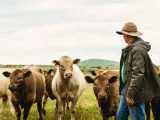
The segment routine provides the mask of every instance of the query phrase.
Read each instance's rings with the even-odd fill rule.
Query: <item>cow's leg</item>
[[[156,98],[154,98],[152,102],[151,101],[153,115],[154,116],[154,120],[160,120],[160,100],[156,100]]]
[[[61,99],[59,95],[57,98],[57,102],[56,100],[58,108],[58,120],[61,120],[62,118],[63,106],[62,100]]]
[[[43,115],[46,115],[46,109],[45,108],[48,97],[47,93],[45,93],[45,95],[43,97],[43,104],[42,111]]]
[[[23,120],[27,120],[28,115],[31,107],[33,103],[31,102],[26,102],[25,104],[24,102],[24,107]]]
[[[63,102],[63,113],[65,114],[66,111],[65,110],[66,106],[66,102]]]
[[[65,111],[63,111],[65,115],[67,109],[67,113],[69,110],[69,102],[63,102],[63,110]]]
[[[21,111],[19,105],[13,100],[12,99],[12,103],[14,107],[16,112],[17,120],[20,120],[21,115]]]
[[[0,109],[0,113],[4,113],[3,112],[8,100],[8,98],[5,94],[5,96],[3,96],[2,101],[2,108]]]
[[[11,97],[9,95],[8,100],[8,102],[10,106],[10,112],[13,116],[15,112],[15,111],[13,106],[11,102]]]
[[[42,115],[42,101],[40,101],[37,103],[37,107],[39,114],[39,120],[43,120]]]
[[[56,101],[56,105],[55,110],[57,114],[58,112],[58,105]]]
[[[75,120],[75,115],[76,107],[78,99],[78,96],[77,96],[72,100],[71,107],[71,120]]]
[[[103,120],[108,120],[108,117],[104,117],[106,118],[103,118]]]
[[[103,120],[108,120],[109,118],[107,116],[103,115],[102,116]]]
[[[145,110],[146,116],[146,120],[150,120],[150,103],[145,103]]]
[[[67,111],[69,111],[69,102],[67,102]]]

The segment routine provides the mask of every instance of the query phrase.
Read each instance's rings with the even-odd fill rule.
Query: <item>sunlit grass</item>
[[[102,120],[101,115],[99,112],[96,99],[95,98],[93,91],[92,85],[87,84],[87,87],[82,95],[79,99],[77,106],[76,116],[76,120]],[[57,114],[55,112],[55,102],[56,101],[48,100],[46,107],[47,115],[43,117],[44,119],[45,120],[57,120]],[[12,116],[9,111],[9,106],[8,104],[4,111],[4,113],[0,114],[0,120],[16,120],[16,115]],[[34,104],[31,109],[28,118],[28,120],[38,120],[39,117],[38,116],[37,108],[36,104]],[[67,113],[63,116],[63,119],[61,120],[70,120],[70,115],[71,114]],[[0,72],[4,71],[0,69]],[[1,103],[0,106],[1,108]],[[2,78],[1,76],[0,78]],[[152,118],[151,120],[153,120]],[[23,117],[23,114],[22,115]]]

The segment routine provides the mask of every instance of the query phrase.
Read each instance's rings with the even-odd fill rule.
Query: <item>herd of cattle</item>
[[[73,60],[67,56],[62,56],[60,60],[54,60],[53,62],[56,67],[47,71],[42,69],[38,66],[30,65],[32,66],[26,66],[20,69],[16,69],[13,71],[3,71],[3,75],[9,79],[4,80],[0,80],[0,96],[2,99],[2,107],[0,113],[2,113],[7,102],[7,100],[10,105],[10,111],[13,116],[16,111],[17,120],[20,120],[21,116],[21,109],[24,109],[23,116],[23,120],[27,120],[30,109],[34,103],[37,103],[37,108],[39,115],[39,120],[43,120],[43,115],[45,115],[46,111],[45,107],[48,97],[53,100],[56,100],[56,106],[55,110],[58,115],[58,120],[62,120],[62,116],[65,112],[65,110],[70,111],[71,115],[71,120],[75,120],[76,106],[79,98],[82,94],[86,87],[86,81],[89,83],[93,83],[93,90],[98,103],[103,120],[108,120],[108,118],[116,115],[117,110],[119,106],[120,99],[119,90],[119,72],[112,70],[106,70],[90,71],[93,77],[89,76],[84,76],[83,72],[80,69],[77,64],[81,61],[78,59]],[[160,120],[160,108],[160,104],[156,98],[150,103],[146,103],[146,112],[147,120],[150,120],[150,104],[151,104],[154,117],[155,120]],[[157,73],[160,75],[160,71],[158,67],[154,66]]]

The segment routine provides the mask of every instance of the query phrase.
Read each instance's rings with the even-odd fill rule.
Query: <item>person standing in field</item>
[[[144,107],[144,102],[148,102],[152,100],[152,98],[159,94],[160,92],[160,81],[158,76],[153,66],[152,61],[149,56],[148,53],[151,49],[151,45],[147,42],[146,42],[139,37],[143,34],[137,30],[137,26],[133,23],[131,22],[127,22],[123,27],[121,31],[116,31],[117,34],[122,35],[124,40],[127,44],[127,45],[122,51],[120,62],[120,96],[121,94],[120,104],[116,117],[117,120],[128,120],[128,117],[130,114],[131,120],[145,120]]]

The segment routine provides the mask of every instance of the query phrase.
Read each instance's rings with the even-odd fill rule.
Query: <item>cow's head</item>
[[[19,69],[17,69],[12,72],[11,73],[7,71],[3,72],[3,75],[8,78],[10,78],[10,83],[9,87],[8,87],[10,91],[18,91],[24,83],[25,82],[25,78],[30,76],[32,74],[31,71],[27,71],[25,72]]]
[[[91,74],[95,77],[93,78],[89,76],[85,76],[86,81],[89,83],[93,83],[93,87],[94,93],[97,99],[99,100],[103,100],[107,101],[108,97],[108,90],[111,84],[115,83],[118,79],[118,73],[113,71],[107,71],[102,70],[95,72],[96,71],[91,71]]]
[[[59,61],[55,60],[53,62],[54,64],[59,66],[59,70],[64,79],[68,79],[72,78],[73,64],[78,64],[80,61],[80,59],[78,59],[72,60],[70,57],[66,56],[62,56],[60,60]]]
[[[159,77],[160,79],[160,71],[159,67],[154,64],[153,65],[155,70]]]
[[[157,67],[154,63],[153,65],[156,72],[157,74],[158,72],[159,74],[160,70],[158,67],[158,65]]]
[[[47,83],[49,79],[53,78],[56,72],[56,68],[52,69],[50,69],[47,71],[48,70],[43,70],[45,78],[45,82]]]
[[[56,68],[48,70],[47,75],[49,75],[54,76],[56,72],[56,69],[58,68]]]

